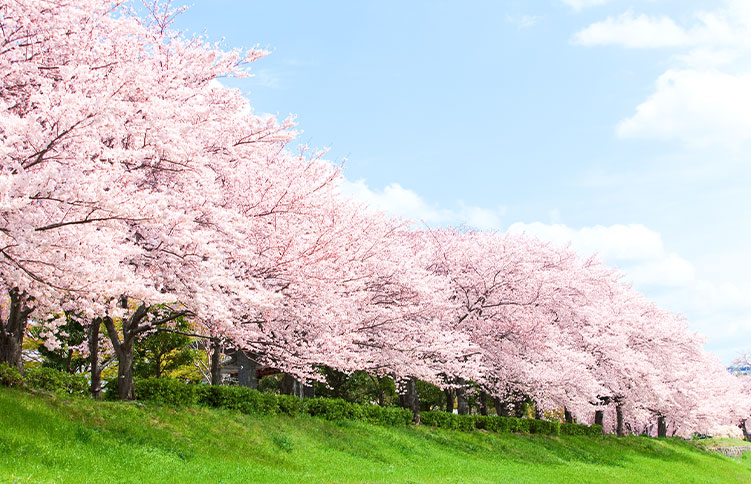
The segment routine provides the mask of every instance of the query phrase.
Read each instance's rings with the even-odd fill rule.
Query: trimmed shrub
[[[534,419],[529,419],[529,425],[530,433],[550,435],[560,435],[560,422]]]
[[[276,395],[277,406],[280,414],[285,414],[293,417],[298,414],[304,411],[304,401],[297,397],[293,395]]]
[[[72,374],[64,372],[51,368],[40,367],[27,369],[24,376],[24,380],[29,387],[48,391],[56,393],[65,393],[75,395],[87,395],[89,384],[87,376],[79,374]]]
[[[312,416],[320,417],[329,420],[341,420],[345,419],[358,420],[364,420],[365,415],[360,405],[350,403],[342,399],[331,399],[313,398],[315,399],[303,400],[305,412]]]
[[[582,424],[566,423],[562,423],[560,426],[560,432],[562,435],[585,436],[598,436],[602,434],[602,427],[599,425],[594,425],[590,426]]]
[[[387,426],[406,426],[412,424],[413,415],[411,410],[399,407],[383,407],[375,405],[362,405],[361,409],[364,421],[373,424],[377,424]]]
[[[217,386],[199,385],[198,396],[197,403],[213,407],[237,410],[243,413],[255,415],[262,414],[274,415],[278,413],[279,409],[276,396],[268,394],[264,394],[246,387],[238,386]]]
[[[11,366],[7,363],[0,363],[0,385],[12,387],[19,386],[23,385],[24,381],[22,376],[19,370],[15,367]]]
[[[195,386],[187,384],[181,381],[170,378],[135,379],[135,394],[138,399],[149,400],[157,403],[179,407],[194,405],[198,402],[198,397]]]

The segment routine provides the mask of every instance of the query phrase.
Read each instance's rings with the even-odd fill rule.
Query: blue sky
[[[486,1],[341,2],[199,0],[178,19],[177,27],[221,42],[225,48],[262,46],[273,52],[253,66],[254,78],[226,82],[245,91],[257,113],[296,114],[303,144],[329,149],[329,159],[345,162],[346,191],[377,207],[434,225],[463,224],[489,230],[525,231],[561,243],[570,243],[584,255],[596,251],[607,263],[620,267],[635,286],[666,308],[686,314],[693,329],[707,336],[707,347],[727,363],[741,351],[751,351],[751,113],[751,3],[746,0],[689,1],[685,0],[592,0]]]

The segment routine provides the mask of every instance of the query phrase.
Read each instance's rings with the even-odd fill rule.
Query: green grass
[[[345,483],[349,482],[392,483],[732,483],[751,483],[751,456],[735,460],[701,450],[695,444],[674,439],[583,437],[495,434],[479,431],[467,433],[421,427],[391,428],[350,421],[330,422],[310,417],[253,417],[230,411],[193,408],[179,410],[140,403],[101,402],[0,388],[0,483]]]

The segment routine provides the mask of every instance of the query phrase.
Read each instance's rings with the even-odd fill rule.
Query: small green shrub
[[[198,397],[195,386],[187,384],[181,381],[170,378],[150,378],[146,379],[136,379],[134,383],[135,385],[135,394],[138,399],[153,401],[157,403],[179,407],[189,406],[197,403]]]
[[[17,386],[23,385],[24,381],[22,376],[19,370],[15,367],[11,366],[7,363],[0,363],[0,385],[12,387]]]
[[[530,419],[529,422],[530,433],[550,435],[560,435],[560,422],[543,420],[534,419]]]
[[[399,407],[383,407],[375,405],[362,405],[361,408],[363,420],[369,423],[387,426],[406,426],[412,424],[413,415],[411,410]]]
[[[85,375],[68,373],[51,368],[40,367],[27,369],[24,376],[24,380],[29,387],[48,391],[56,393],[65,393],[73,395],[88,395],[89,382]]]
[[[293,395],[277,395],[276,398],[278,409],[280,414],[285,414],[290,416],[294,416],[303,411],[303,400]]]
[[[331,399],[313,398],[315,399],[304,400],[304,411],[310,415],[323,418],[327,420],[342,420],[346,419],[357,420],[365,420],[365,415],[360,405],[354,404],[341,399]]]
[[[596,436],[601,435],[602,431],[601,426],[597,425],[588,426],[583,424],[566,423],[562,423],[560,426],[560,432],[562,435],[585,436]]]

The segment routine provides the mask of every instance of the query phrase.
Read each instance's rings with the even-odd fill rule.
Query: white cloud
[[[669,140],[676,139],[692,146],[707,146],[715,144],[736,147],[751,138],[751,75],[733,75],[716,71],[685,70],[669,70],[657,80],[655,92],[644,102],[636,108],[636,114],[622,121],[617,128],[618,135],[625,138],[647,138]]]
[[[694,12],[682,26],[668,16],[635,15],[632,11],[591,24],[573,36],[572,42],[585,46],[615,45],[627,48],[673,48],[679,51],[666,59],[671,66],[656,80],[654,92],[636,108],[636,113],[618,123],[617,133],[620,137],[679,141],[690,147],[714,147],[734,151],[751,139],[751,77],[751,3],[747,0],[726,0],[721,8],[711,11]]]
[[[587,256],[596,253],[602,260],[625,262],[657,259],[664,256],[665,252],[660,234],[651,230],[640,224],[585,227],[580,229],[574,229],[562,224],[546,224],[538,222],[528,224],[522,223],[514,223],[506,230],[511,233],[525,233],[562,245],[571,244],[572,248],[582,255]]]
[[[603,5],[610,2],[612,0],[562,0],[562,2],[575,10],[579,11],[584,8],[598,6]]]
[[[343,193],[375,209],[383,211],[391,215],[413,220],[421,221],[431,226],[464,225],[483,230],[498,230],[501,226],[501,218],[505,212],[505,207],[490,209],[467,205],[460,201],[457,202],[457,207],[453,209],[445,209],[428,203],[414,191],[407,189],[396,183],[389,184],[381,190],[371,189],[364,180],[351,181],[343,179],[341,187]]]
[[[594,23],[574,35],[573,40],[575,44],[590,46],[603,45],[616,45],[631,48],[658,47],[672,47],[686,45],[691,41],[689,35],[671,19],[667,17],[652,18],[645,15],[634,16],[633,12],[629,11],[617,17],[608,17],[606,20]]]

